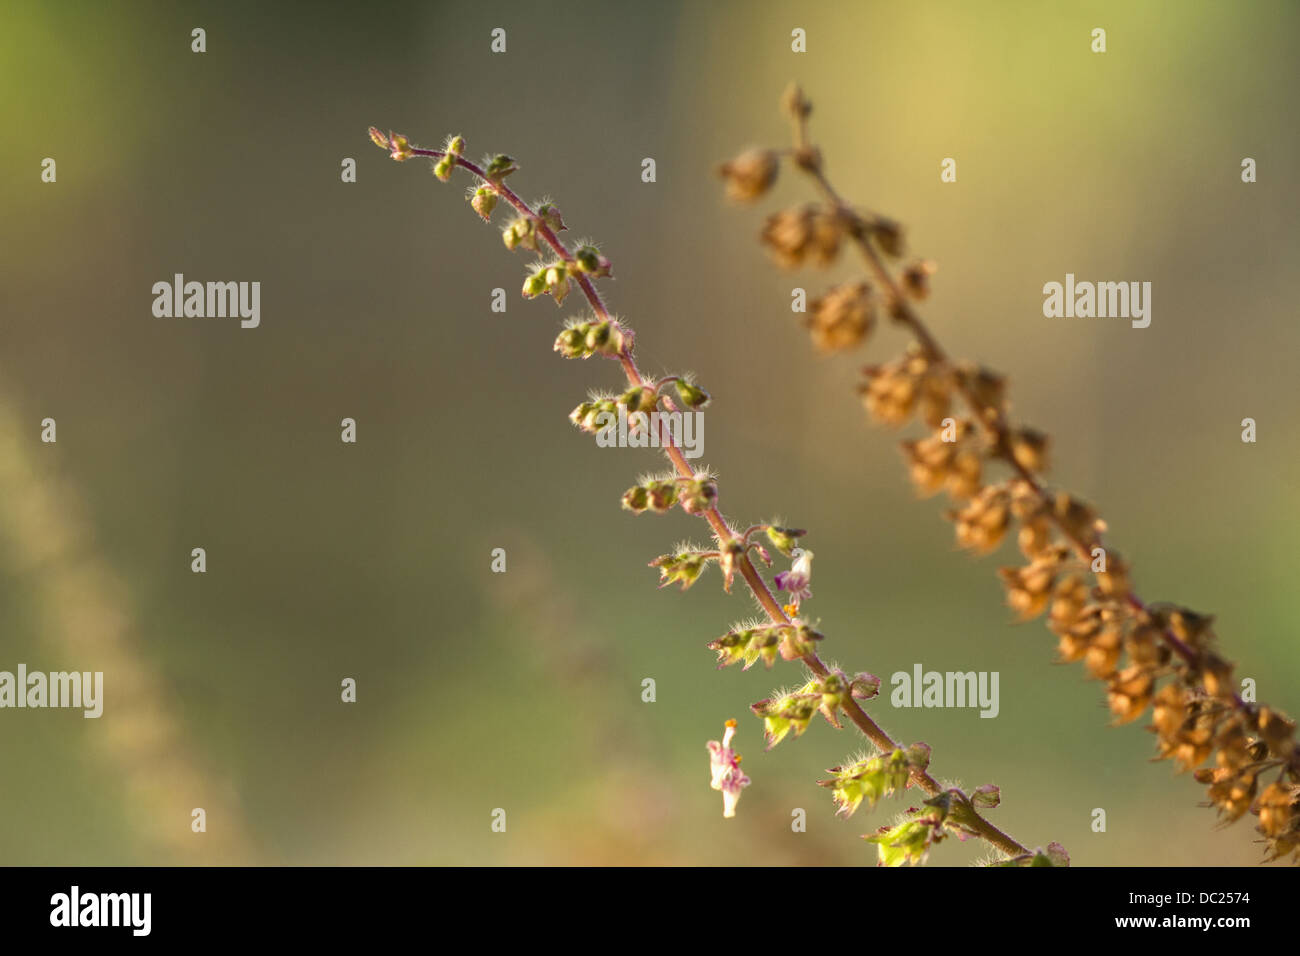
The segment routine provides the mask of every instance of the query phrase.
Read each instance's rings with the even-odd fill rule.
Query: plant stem
[[[576,264],[573,254],[546,221],[500,179],[490,178],[482,167],[457,155],[453,157],[456,164],[487,184],[521,214],[531,221],[548,246],[569,266]],[[756,601],[774,624],[789,624],[790,620],[745,551],[736,558],[736,565]],[[851,698],[842,703],[842,708],[854,725],[883,753],[899,749],[898,744]],[[1031,851],[985,819],[971,806],[965,823],[991,844],[1010,856],[1024,855]],[[571,272],[592,309],[600,319],[623,326],[612,316],[591,279],[573,268]],[[680,477],[693,478],[695,473],[661,420],[661,445]],[[722,549],[738,537],[715,505],[702,513]],[[627,344],[617,357],[632,388],[646,384]],[[911,781],[933,797],[946,790],[926,770],[912,769]],[[801,657],[806,666],[821,679],[829,676],[829,669],[815,652],[809,651]],[[445,151],[411,148],[412,155],[438,159],[447,155]],[[666,394],[662,399],[670,412],[678,410]]]
[[[874,277],[889,294],[897,309],[895,315],[909,330],[927,358],[932,362],[951,364],[948,356],[907,299],[895,278],[869,239],[869,225],[858,212],[839,195],[824,172],[820,156],[810,148],[805,122],[801,119],[795,123],[796,157],[801,153],[811,158],[810,162],[797,163],[814,181],[826,200],[851,222],[850,235]],[[1093,559],[1092,548],[1100,545],[1100,540],[1088,541],[1054,510],[1051,495],[1035,474],[1015,457],[1010,440],[1010,428],[1002,410],[994,407],[991,419],[982,414],[983,407],[969,385],[959,378],[956,386],[973,415],[990,433],[994,456],[1005,463],[1043,503],[1045,514],[1087,567]],[[1165,626],[1156,629],[1163,643],[1195,670],[1201,661],[1201,654]],[[1130,586],[1117,597],[1134,611],[1150,620],[1155,619],[1150,608]],[[1258,714],[1259,705],[1244,700],[1235,691],[1231,697],[1233,709],[1251,715]],[[1300,748],[1284,761],[1285,767],[1300,767]]]
[[[928,359],[936,363],[949,363],[947,355],[907,300],[897,282],[870,241],[862,219],[856,211],[842,199],[829,181],[819,163],[812,167],[803,166],[816,183],[826,199],[842,214],[847,216],[854,225],[849,233],[875,278],[889,293],[898,309],[896,315],[909,329]],[[1009,429],[1005,417],[999,408],[991,421],[981,414],[982,407],[968,385],[959,379],[956,387],[975,416],[991,432],[995,456],[1005,462],[1046,506],[1045,513],[1087,565],[1093,559],[1091,545],[1055,513],[1050,495],[1033,473],[1018,461],[1010,450]],[[1195,650],[1165,627],[1160,632],[1162,640],[1176,653],[1190,664],[1195,664],[1200,657]],[[1130,587],[1121,598],[1138,612],[1150,615],[1148,607]],[[1233,694],[1238,709],[1249,709],[1249,705]]]

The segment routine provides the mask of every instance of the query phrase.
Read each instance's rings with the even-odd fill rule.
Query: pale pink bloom
[[[735,808],[743,788],[749,785],[751,781],[740,769],[741,757],[730,748],[730,743],[736,732],[737,725],[735,719],[727,721],[722,743],[710,740],[707,744],[711,759],[711,788],[722,792],[724,803],[724,818],[735,817]]]
[[[778,589],[790,592],[791,605],[797,610],[801,602],[813,596],[810,588],[812,551],[803,550],[795,560],[790,571],[779,573],[775,576],[775,583]]]

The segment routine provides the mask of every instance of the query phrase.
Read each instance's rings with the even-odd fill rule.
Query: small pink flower
[[[722,742],[710,741],[706,744],[711,757],[711,789],[722,791],[724,803],[724,818],[735,817],[735,809],[742,789],[752,782],[740,769],[741,757],[730,748],[730,743],[736,732],[737,724],[735,719],[727,720]]]
[[[774,579],[777,588],[789,592],[791,599],[790,603],[796,612],[801,602],[813,596],[810,588],[812,551],[803,550],[794,562],[790,571],[778,573]]]

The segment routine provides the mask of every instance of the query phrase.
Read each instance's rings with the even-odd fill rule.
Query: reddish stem
[[[482,167],[456,154],[455,163],[486,183],[522,215],[531,221],[548,246],[569,266],[577,265],[573,255],[547,222],[500,179],[491,178]],[[746,553],[742,552],[736,559],[736,565],[753,596],[774,624],[789,624],[790,620]],[[850,698],[841,705],[852,722],[882,753],[898,749],[898,744]],[[982,837],[1009,856],[1027,855],[1028,849],[982,817],[970,807],[971,819],[964,821]],[[589,276],[575,269],[570,269],[583,293],[597,317],[623,327],[610,313]],[[680,476],[690,479],[695,474],[681,450],[673,441],[665,423],[661,421],[660,444]],[[737,537],[715,504],[702,514],[722,549]],[[643,385],[645,381],[632,356],[630,346],[625,346],[618,358],[631,387]],[[926,770],[914,769],[910,778],[930,796],[937,795],[945,790]],[[831,672],[815,652],[810,651],[801,657],[808,668],[821,679]],[[448,155],[445,151],[411,148],[411,155],[438,158]],[[661,396],[669,412],[678,410],[669,397]]]

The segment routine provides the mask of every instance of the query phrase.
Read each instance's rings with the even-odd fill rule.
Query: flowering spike
[[[643,480],[623,495],[623,506],[632,512],[667,511],[679,502],[687,513],[707,516],[720,550],[702,551],[684,546],[651,562],[660,572],[660,587],[675,583],[688,590],[711,561],[717,560],[728,591],[738,571],[768,613],[772,623],[743,625],[711,643],[720,667],[739,662],[746,670],[760,661],[772,668],[777,658],[801,659],[816,675],[799,688],[755,705],[769,749],[789,735],[802,736],[817,711],[838,728],[843,712],[872,740],[889,739],[855,702],[877,696],[881,681],[866,672],[850,677],[821,663],[814,646],[823,637],[798,615],[800,603],[812,595],[808,587],[812,554],[795,547],[802,531],[758,524],[743,532],[734,531],[718,511],[716,480],[706,472],[692,473],[679,455],[672,454],[674,475]],[[550,294],[559,305],[576,284],[590,302],[594,316],[570,322],[555,338],[554,347],[565,358],[617,357],[629,383],[623,395],[594,397],[576,407],[569,417],[580,430],[598,433],[620,409],[657,410],[662,389],[673,382],[681,407],[695,411],[709,403],[709,394],[682,376],[670,376],[648,385],[632,357],[633,332],[610,315],[590,279],[611,276],[612,268],[594,245],[580,243],[573,252],[557,236],[566,226],[556,206],[544,202],[535,211],[502,182],[519,167],[504,153],[484,162],[483,169],[462,160],[464,139],[452,136],[433,171],[446,180],[459,164],[482,180],[468,192],[473,209],[486,221],[500,198],[519,211],[501,230],[506,248],[539,251],[538,234],[557,257],[531,265],[522,290],[527,298]],[[769,222],[765,238],[787,265],[809,260],[825,266],[835,257],[843,239],[865,236],[858,214],[836,202],[798,208]],[[917,745],[886,750],[859,780],[843,779],[837,801],[849,812],[862,801],[916,784],[931,793],[939,787],[925,772],[930,749]],[[909,825],[928,829],[928,842],[938,841],[945,827],[960,835],[979,823],[969,799],[955,791],[932,800]],[[750,782],[739,770],[740,757],[730,749],[736,723],[730,720],[722,741],[709,741],[712,787],[723,792],[725,816],[733,816],[740,791]],[[781,616],[749,557],[751,547],[770,565],[770,555],[750,537],[760,529],[794,564],[776,580],[789,593],[788,620]],[[733,187],[751,195],[770,187],[769,165],[776,155],[762,151],[728,170]],[[398,161],[433,151],[413,149],[404,136],[371,130],[372,140]],[[946,408],[946,393],[925,386],[919,396],[895,401],[919,408],[928,422]],[[956,380],[956,374],[931,357],[914,357],[923,367],[904,382]],[[806,170],[821,170],[820,153],[805,143],[792,152],[796,165]],[[994,394],[998,383],[973,375],[961,381],[982,394]],[[871,225],[877,243],[888,245],[889,226],[882,221]],[[1003,848],[1008,840],[987,827],[982,834]],[[801,97],[793,108],[804,119],[807,109]],[[881,854],[900,850],[895,839]],[[1225,688],[1230,674],[1216,669]],[[905,862],[916,854],[903,847]],[[897,296],[888,305],[898,313]]]

